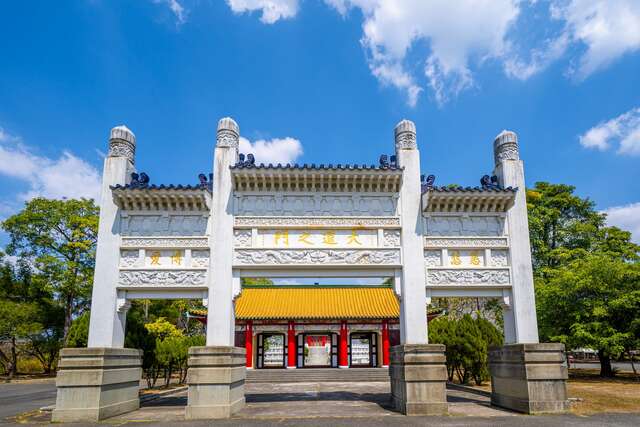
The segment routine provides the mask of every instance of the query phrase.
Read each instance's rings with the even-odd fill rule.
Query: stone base
[[[115,348],[66,348],[61,350],[56,381],[57,389],[57,395],[55,408],[52,413],[52,422],[64,422],[97,421],[121,414],[133,411],[139,408],[139,392],[142,369],[142,351],[137,349]]]
[[[246,357],[244,348],[221,346],[209,346],[205,347],[190,347],[189,354],[187,379],[188,387],[188,404],[185,410],[185,419],[209,419],[228,418],[234,413],[242,409],[245,405],[244,388],[246,373]]]
[[[392,347],[390,353],[390,368],[391,391],[394,408],[406,415],[443,415],[448,413],[448,405],[446,399],[446,383],[447,379],[445,346],[440,344],[430,344],[412,345],[407,344]]]
[[[564,364],[564,345],[556,343],[543,343],[539,344],[512,344],[490,349],[489,358],[492,386],[491,404],[527,414],[556,413],[562,413],[568,411],[569,407],[566,388],[566,380],[568,376],[567,368]]]

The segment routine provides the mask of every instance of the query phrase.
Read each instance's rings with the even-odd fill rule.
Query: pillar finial
[[[494,141],[494,160],[496,165],[503,160],[519,160],[518,138],[515,132],[507,130],[502,130],[496,137]]]
[[[225,117],[219,120],[217,128],[217,140],[216,147],[229,147],[238,148],[239,142],[239,127],[237,123],[231,117]]]
[[[109,150],[108,157],[125,157],[133,164],[135,161],[135,156],[136,140],[135,135],[129,128],[124,125],[120,125],[111,129],[109,141]]]
[[[417,148],[416,137],[416,127],[413,121],[404,119],[397,124],[394,129],[394,133],[396,150],[402,150],[415,149]]]

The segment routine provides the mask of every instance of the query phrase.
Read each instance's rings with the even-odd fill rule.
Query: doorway
[[[377,366],[377,333],[366,332],[368,333],[352,333],[350,336],[350,367],[373,367]]]
[[[285,335],[280,333],[260,333],[257,338],[257,356],[258,368],[284,368],[286,359],[285,354]]]

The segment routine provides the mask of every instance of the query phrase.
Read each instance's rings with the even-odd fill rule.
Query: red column
[[[342,320],[340,330],[339,353],[339,368],[348,368],[348,348],[347,343],[348,337],[347,322]]]
[[[252,368],[253,356],[252,348],[253,340],[253,328],[252,321],[248,320],[246,324],[245,335],[246,362],[246,368]]]
[[[388,320],[384,320],[382,324],[382,352],[383,366],[389,366],[389,339]]]
[[[288,321],[288,359],[287,368],[296,368],[297,347],[296,342],[295,329],[295,325],[293,321]]]

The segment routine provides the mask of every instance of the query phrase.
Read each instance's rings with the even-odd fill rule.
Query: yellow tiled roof
[[[236,301],[236,318],[245,320],[252,319],[343,319],[366,318],[399,318],[399,303],[391,288],[385,287],[294,287],[282,287],[276,286],[265,288],[244,288],[240,296]]]
[[[236,319],[242,320],[273,319],[382,319],[387,318],[391,319],[399,317],[399,303],[392,289],[388,287],[367,287],[363,286],[345,287],[293,287],[275,286],[273,287],[244,287],[235,305]],[[191,314],[205,315],[207,311],[191,310]]]

